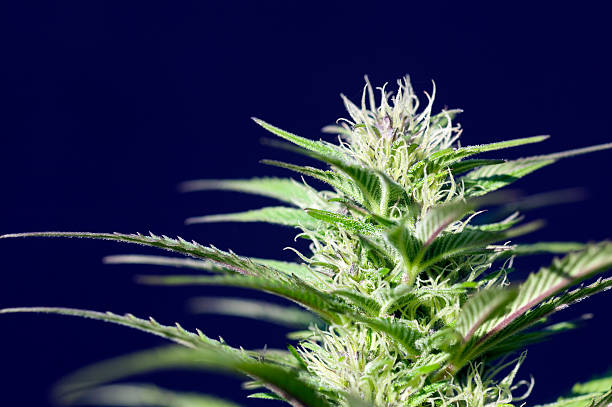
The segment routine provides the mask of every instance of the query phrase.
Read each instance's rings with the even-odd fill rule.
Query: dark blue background
[[[2,146],[0,150],[2,185],[0,232],[63,230],[152,232],[193,239],[246,255],[291,258],[282,248],[290,244],[294,231],[256,224],[183,226],[184,217],[263,206],[268,200],[227,193],[178,194],[176,186],[180,181],[197,178],[229,178],[288,174],[259,164],[261,158],[281,158],[283,153],[259,145],[264,132],[248,118],[253,115],[305,136],[320,138],[319,128],[345,114],[338,95],[342,92],[357,100],[366,73],[377,86],[409,73],[418,92],[430,91],[432,78],[438,86],[436,107],[463,107],[464,145],[549,133],[554,137],[542,144],[502,152],[507,157],[556,151],[610,141],[611,64],[609,58],[611,33],[608,10],[594,2],[519,4],[515,2],[433,3],[425,7],[419,2],[352,2],[293,5],[288,2],[86,2],[4,3],[2,13]],[[107,254],[149,251],[106,242],[31,239],[1,241],[0,307],[28,305],[57,305],[155,316],[162,323],[179,320],[188,328],[200,327],[212,337],[222,335],[231,344],[251,347],[284,345],[283,328],[240,319],[194,316],[186,312],[184,300],[199,293],[256,296],[253,292],[206,288],[156,288],[134,285],[133,275],[151,270],[141,266],[104,266],[99,260]],[[90,362],[163,342],[146,334],[90,321],[50,316],[2,315],[2,405],[48,406],[48,389],[57,378]],[[532,212],[530,216],[547,218],[548,227],[524,240],[596,240],[610,238],[609,192],[612,151],[565,160],[516,184],[531,193],[570,187],[585,186],[590,196],[583,202]],[[579,304],[561,316],[571,318],[593,310],[596,316],[583,328],[532,348],[520,378],[536,377],[536,386],[529,404],[546,401],[583,379],[612,365],[609,294]],[[196,389],[238,400],[244,397],[237,380],[213,375],[176,373],[144,377],[175,388]],[[528,271],[547,258],[518,261]]]

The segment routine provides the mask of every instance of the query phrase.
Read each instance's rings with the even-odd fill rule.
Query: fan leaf
[[[172,341],[184,346],[192,348],[221,346],[220,343],[209,338],[200,333],[196,334],[186,331],[177,324],[176,326],[165,326],[158,323],[151,318],[148,320],[141,319],[129,314],[121,316],[110,312],[101,312],[77,309],[56,307],[22,307],[18,308],[8,308],[0,310],[0,314],[19,313],[42,313],[75,316],[103,321],[125,326],[156,335]]]
[[[296,372],[276,365],[251,358],[245,352],[227,352],[225,348],[207,349],[193,349],[173,346],[138,352],[99,363],[80,370],[63,380],[58,388],[57,393],[63,395],[86,388],[133,375],[171,369],[210,370],[217,372],[236,373],[246,375],[259,381],[276,394],[286,400],[294,407],[331,407],[330,403],[308,382],[300,378]]]
[[[541,227],[542,223],[535,221],[506,231],[498,232],[493,232],[470,229],[466,229],[458,233],[450,233],[442,236],[435,240],[430,246],[426,248],[420,268],[424,269],[444,259],[478,250],[484,249],[489,245],[496,242],[529,233]]]
[[[253,300],[238,298],[231,298],[200,297],[190,300],[190,308],[193,313],[206,313],[236,316],[256,319],[296,328],[307,328],[310,324],[318,321],[314,315],[299,308],[293,307],[282,306],[262,301]]]
[[[340,159],[344,159],[345,157],[335,145],[321,141],[316,141],[299,136],[283,130],[265,122],[264,121],[253,117],[252,119],[258,124],[270,132],[280,137],[305,149],[325,156],[334,157]]]
[[[85,238],[117,241],[155,247],[201,259],[213,261],[226,269],[245,275],[262,275],[273,276],[278,275],[278,271],[260,264],[254,263],[251,259],[231,253],[227,253],[213,247],[205,247],[194,241],[189,242],[181,238],[175,239],[164,236],[134,234],[106,233],[76,232],[35,232],[31,233],[9,234],[0,236],[0,238],[31,237],[52,237]]]
[[[326,171],[316,168],[308,166],[300,166],[273,160],[261,160],[262,163],[288,169],[314,178],[320,181],[327,183],[338,191],[358,202],[363,203],[365,198],[357,185],[351,180],[333,171]]]
[[[61,404],[93,405],[97,406],[102,405],[107,406],[140,407],[144,405],[159,407],[238,407],[238,404],[210,396],[196,393],[186,392],[178,392],[160,388],[152,385],[136,384],[116,384],[112,385],[99,386],[91,389],[86,389],[66,396],[59,400]]]
[[[552,159],[532,160],[519,159],[495,165],[491,165],[479,168],[469,172],[459,179],[465,184],[465,197],[474,197],[483,195],[506,186],[512,183],[526,175],[554,162]]]
[[[504,311],[506,305],[516,297],[518,291],[507,289],[485,289],[480,291],[467,301],[462,308],[457,320],[455,327],[460,334],[462,335],[464,342],[468,342],[481,326],[486,322]]]
[[[487,332],[475,347],[483,349],[500,340],[527,327],[531,324],[557,309],[562,305],[594,293],[601,287],[590,287],[585,291],[576,290],[547,305],[530,313],[528,311],[552,297],[588,278],[606,270],[612,266],[612,242],[604,242],[590,246],[585,250],[570,254],[561,259],[555,259],[550,267],[540,269],[537,273],[532,273],[519,288],[517,297],[509,304],[507,313],[488,322],[483,328]],[[554,308],[550,309],[552,303]]]
[[[379,233],[381,229],[371,224],[363,222],[353,217],[330,212],[309,208],[306,209],[306,213],[313,218],[330,224],[339,225],[351,232],[356,234],[373,235]]]
[[[382,307],[380,303],[374,299],[366,295],[360,293],[356,291],[342,290],[337,290],[332,292],[332,296],[333,295],[339,296],[346,299],[351,303],[355,305],[365,313],[370,316],[378,316],[380,312]]]
[[[141,276],[139,281],[146,284],[159,285],[172,285],[176,286],[187,285],[229,286],[247,288],[263,291],[283,297],[293,301],[320,315],[324,319],[328,321],[338,321],[340,315],[351,310],[348,306],[326,293],[306,284],[297,284],[293,282],[269,279],[261,277],[239,276],[201,276],[178,275],[174,276]]]
[[[303,227],[310,230],[316,230],[319,223],[315,221],[304,210],[278,206],[276,207],[267,207],[259,209],[236,213],[208,215],[199,217],[193,217],[186,220],[187,224],[222,222],[262,222],[297,227]]]
[[[397,319],[375,318],[371,318],[353,315],[352,317],[357,321],[366,325],[373,329],[384,333],[401,345],[408,355],[412,357],[416,356],[420,353],[416,346],[416,342],[424,335],[417,329],[409,325],[405,322]]]
[[[326,202],[321,198],[316,190],[306,185],[289,178],[277,178],[267,177],[265,178],[242,179],[230,180],[196,180],[184,182],[180,185],[180,189],[187,192],[195,191],[218,190],[232,191],[264,196],[297,206],[301,208],[310,207],[318,207]]]

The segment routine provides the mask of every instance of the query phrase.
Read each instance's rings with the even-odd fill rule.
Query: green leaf
[[[406,266],[413,264],[416,259],[418,254],[422,247],[422,243],[417,239],[406,225],[407,224],[401,224],[388,230],[386,236],[388,241],[400,254]]]
[[[404,348],[405,351],[412,357],[420,355],[416,347],[416,341],[424,335],[419,330],[412,326],[408,325],[405,321],[398,319],[374,318],[352,315],[353,319],[368,326],[374,330],[382,332],[386,334]]]
[[[128,255],[111,255],[103,257],[103,262],[106,264],[134,264],[145,265],[168,266],[172,267],[193,269],[203,271],[209,271],[217,273],[227,273],[227,269],[214,262],[206,260],[198,260],[187,258],[182,258],[163,256],[126,254]]]
[[[448,204],[432,207],[417,223],[415,233],[417,238],[422,242],[424,247],[428,246],[451,224],[459,220],[473,210],[475,205],[465,202],[459,201]]]
[[[258,393],[254,393],[247,396],[247,398],[261,399],[274,400],[284,401],[284,399],[278,396],[271,393],[267,393],[259,392]]]
[[[165,326],[158,323],[152,318],[148,320],[141,319],[129,314],[123,316],[108,312],[107,313],[77,309],[56,307],[22,307],[18,308],[8,308],[0,310],[0,314],[19,313],[45,313],[62,315],[75,316],[103,321],[125,326],[136,329],[168,339],[181,345],[193,348],[210,347],[222,346],[220,343],[209,338],[200,332],[196,334],[184,330],[180,325],[172,326]]]
[[[604,271],[612,266],[612,242],[603,242],[598,244],[591,245],[585,250],[567,255],[562,259],[555,259],[550,267],[540,269],[537,273],[532,273],[519,288],[518,297],[509,304],[507,313],[487,323],[485,328],[487,333],[480,342],[483,344],[489,341],[495,341],[507,336],[524,328],[534,321],[533,315],[527,315],[527,311],[557,294],[600,272]],[[569,301],[573,298],[566,298],[565,301]]]
[[[210,271],[218,273],[227,273],[228,270],[211,261],[169,257],[165,256],[145,255],[135,255],[113,255],[104,257],[103,262],[107,264],[132,264],[151,265],[168,266],[180,268],[186,268],[205,271]],[[249,258],[253,262],[273,269],[287,276],[295,275],[301,279],[307,281],[315,286],[320,285],[323,281],[327,281],[327,277],[323,275],[315,276],[313,272],[305,265],[291,262],[277,260],[257,258]]]
[[[495,165],[491,165],[479,168],[471,171],[459,179],[465,186],[464,197],[476,197],[504,187],[528,174],[554,162],[552,159],[534,160],[519,159]]]
[[[419,294],[415,292],[414,288],[406,285],[399,285],[385,294],[385,303],[381,311],[386,314],[393,314],[395,311],[409,307],[411,305],[417,306],[421,305],[419,298]]]
[[[332,212],[309,208],[305,210],[308,215],[315,219],[328,223],[336,225],[340,225],[344,228],[353,233],[358,234],[371,235],[376,234],[382,230],[371,224],[365,223],[353,217],[334,213]]]
[[[337,160],[324,159],[321,157],[320,159],[334,166],[349,176],[361,191],[362,195],[365,199],[363,203],[372,212],[383,216],[387,215],[389,207],[398,202],[405,204],[409,202],[408,196],[404,188],[391,179],[385,174],[370,168]]]
[[[603,375],[594,378],[586,382],[582,383],[578,383],[574,385],[572,389],[572,393],[577,394],[585,394],[599,392],[605,392],[609,390],[612,386],[612,369],[609,372]]]
[[[335,145],[321,141],[316,141],[301,137],[283,130],[267,123],[259,119],[253,117],[252,119],[258,124],[267,130],[276,135],[301,147],[310,151],[326,156],[344,159],[345,157]]]
[[[541,227],[542,223],[535,221],[506,231],[498,232],[494,232],[466,229],[458,233],[450,233],[442,236],[434,240],[432,244],[425,250],[423,261],[419,267],[422,270],[444,259],[478,250],[484,251],[488,245],[500,241],[528,233]]]
[[[181,238],[173,239],[166,236],[157,236],[151,233],[149,236],[138,234],[102,233],[78,232],[34,232],[30,233],[9,234],[0,236],[0,239],[4,238],[25,237],[70,237],[120,241],[123,242],[155,247],[201,259],[209,260],[214,262],[225,268],[244,275],[262,275],[273,276],[278,274],[277,270],[258,264],[254,263],[251,259],[231,253],[227,253],[213,247],[205,247],[194,241],[189,242]]]
[[[533,160],[537,161],[544,160],[551,160],[549,159],[557,160],[563,158],[571,157],[588,153],[612,149],[612,143],[606,143],[602,144],[596,145],[575,149],[569,150],[561,152],[549,154],[530,157],[523,159],[526,160]]]
[[[251,258],[255,262],[270,267],[282,273],[286,276],[290,277],[294,275],[300,279],[306,281],[315,287],[321,285],[322,282],[328,282],[329,278],[322,274],[317,274],[304,264],[298,264],[298,263],[276,260],[257,258]]]
[[[471,229],[486,231],[490,231],[494,232],[506,230],[516,225],[523,220],[523,216],[519,216],[519,212],[513,212],[513,213],[501,221],[492,223],[475,225],[466,225],[466,228]]]
[[[136,384],[117,384],[111,385],[101,386],[74,393],[60,401],[63,404],[118,406],[129,406],[140,407],[144,405],[155,407],[238,407],[237,404],[211,396],[187,392],[178,392],[160,388],[152,385]]]
[[[587,394],[574,397],[562,398],[555,402],[547,404],[535,406],[536,407],[593,407],[597,406],[596,402],[603,396],[599,393],[594,394]],[[609,407],[604,404],[599,407]]]
[[[137,318],[131,315],[121,316],[115,314],[65,308],[34,307],[30,308],[12,308],[0,310],[0,313],[33,312],[49,313],[85,317],[114,323],[137,329],[160,336],[193,349],[191,353],[186,353],[186,349],[172,348],[162,351],[157,351],[153,354],[143,353],[136,364],[133,359],[126,365],[125,360],[120,363],[121,367],[128,367],[123,371],[108,368],[113,362],[103,362],[104,370],[99,366],[93,370],[93,377],[87,380],[87,373],[92,373],[92,369],[78,372],[75,377],[79,380],[73,380],[72,385],[64,386],[72,389],[77,382],[80,388],[85,380],[89,386],[99,384],[117,377],[117,373],[121,376],[145,372],[161,368],[176,367],[181,367],[226,369],[241,372],[257,378],[268,384],[273,384],[276,389],[287,391],[289,395],[312,402],[322,401],[315,391],[307,386],[300,392],[299,387],[307,384],[300,380],[290,371],[271,365],[249,359],[244,352],[229,347],[207,337],[199,331],[197,335],[189,332],[179,326],[171,327],[161,325],[152,319],[148,321]],[[281,379],[285,375],[285,382]],[[109,374],[113,377],[104,377]],[[316,405],[328,405],[324,403]]]
[[[506,329],[507,334],[499,338],[492,344],[487,344],[487,355],[492,354],[508,353],[518,348],[539,340],[544,339],[557,331],[550,331],[548,326],[542,330],[523,334],[518,333],[534,325],[546,320],[547,317],[554,313],[564,309],[574,303],[582,300],[600,292],[608,290],[612,287],[612,278],[606,279],[599,279],[593,283],[564,293],[545,302],[515,319]]]
[[[351,180],[333,171],[326,171],[316,168],[308,166],[300,166],[273,160],[261,160],[262,163],[287,169],[312,177],[328,184],[343,194],[362,204],[365,201],[362,193],[358,186]]]
[[[609,407],[612,402],[612,386],[609,391],[598,397],[594,398],[593,402],[592,403],[589,407]]]
[[[106,382],[133,375],[169,369],[212,370],[216,372],[237,373],[246,375],[261,382],[276,394],[285,399],[292,405],[298,407],[331,407],[330,403],[307,381],[298,377],[297,373],[292,370],[250,358],[242,352],[238,354],[227,352],[224,348],[214,349],[191,349],[179,347],[167,347],[159,349],[144,351],[102,362],[80,370],[64,380],[58,389],[58,393],[64,394],[80,390],[84,387],[95,386]]]
[[[536,136],[516,139],[480,145],[468,146],[459,148],[444,157],[444,161],[447,163],[463,159],[469,156],[475,155],[480,153],[514,147],[527,144],[537,143],[545,140],[550,137],[546,135],[542,135],[540,136]]]
[[[287,347],[290,353],[298,364],[301,369],[306,370],[307,370],[307,365],[304,360],[293,346],[289,344]]]
[[[331,294],[347,299],[351,303],[355,305],[359,308],[365,313],[370,316],[378,316],[382,307],[380,303],[371,297],[360,293],[358,291],[340,290],[335,290]]]
[[[459,313],[455,327],[460,334],[462,335],[464,342],[468,342],[477,332],[482,325],[489,320],[497,316],[504,311],[509,302],[516,298],[517,294],[517,290],[503,289],[496,289],[483,289],[473,296],[466,302]]]
[[[395,266],[395,262],[393,258],[393,248],[389,246],[389,244],[381,238],[373,236],[368,236],[358,235],[358,238],[361,244],[364,255],[375,267],[391,269]]]
[[[503,187],[532,172],[538,169],[548,165],[560,159],[588,153],[612,148],[612,143],[603,144],[571,150],[563,152],[524,158],[506,162],[501,164],[482,167],[470,172],[459,179],[464,182],[466,188],[465,193],[465,197],[479,196]]]
[[[298,284],[291,282],[260,277],[242,276],[207,276],[177,275],[175,276],[142,276],[139,281],[146,284],[159,285],[196,285],[229,286],[247,288],[263,291],[283,297],[293,301],[303,306],[320,315],[324,319],[328,321],[338,321],[340,315],[350,310],[348,306],[340,302],[330,295],[305,284]]]
[[[206,313],[227,315],[251,318],[297,328],[305,328],[318,321],[314,315],[299,308],[293,307],[282,306],[267,302],[247,299],[235,298],[198,297],[190,300],[190,308],[193,313]]]
[[[540,242],[532,244],[519,244],[514,246],[510,252],[513,255],[528,255],[546,253],[550,253],[563,254],[576,251],[583,250],[586,248],[587,244],[576,242]]]
[[[400,202],[407,203],[409,199],[408,195],[403,187],[392,180],[389,176],[382,172],[359,164],[347,162],[344,157],[338,157],[313,151],[307,152],[302,150],[305,155],[315,158],[332,166],[343,172],[351,178],[354,183],[360,190],[362,195],[365,200],[360,201],[372,212],[386,217],[390,205]]]
[[[418,180],[424,180],[426,175],[434,178],[445,177],[448,167],[453,172],[457,173],[466,171],[471,168],[495,164],[489,160],[483,160],[461,163],[460,160],[479,153],[507,148],[542,141],[549,136],[536,136],[534,137],[523,138],[489,144],[463,147],[454,150],[449,148],[435,152],[426,157],[421,161],[412,166],[408,172],[413,180],[418,184]]]
[[[596,377],[584,383],[579,383],[573,386],[571,393],[565,397],[559,398],[556,402],[535,407],[608,407],[612,401],[612,371],[600,376]]]
[[[318,192],[309,186],[288,178],[278,178],[266,177],[264,178],[243,179],[229,180],[198,180],[188,181],[181,184],[180,189],[186,191],[223,190],[247,193],[264,196],[284,202],[289,203],[301,208],[310,207],[318,207],[325,204],[325,201],[319,197]]]
[[[422,406],[424,401],[431,395],[448,387],[448,383],[444,382],[439,383],[435,383],[424,386],[423,388],[417,391],[408,398],[406,406],[409,407],[417,407]]]
[[[466,160],[457,162],[451,165],[450,168],[453,175],[457,175],[473,169],[479,167],[500,164],[506,161],[502,159],[473,159],[471,160]]]
[[[487,351],[483,358],[490,360],[498,359],[497,358],[517,351],[530,345],[544,341],[557,334],[578,328],[578,324],[570,322],[560,322],[537,330],[514,334],[501,341]]]
[[[276,207],[269,207],[237,213],[209,215],[205,216],[188,218],[185,223],[189,224],[219,222],[262,222],[282,225],[286,226],[303,227],[310,230],[317,230],[319,223],[313,220],[304,210],[278,206]]]

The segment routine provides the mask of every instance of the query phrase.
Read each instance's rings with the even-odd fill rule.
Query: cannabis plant
[[[422,109],[407,76],[401,80],[394,96],[383,87],[375,90],[367,80],[359,105],[343,98],[349,117],[323,129],[337,136],[337,143],[303,138],[255,118],[255,122],[279,138],[271,144],[319,161],[320,166],[304,166],[269,160],[263,162],[295,172],[300,178],[264,178],[192,181],[184,184],[184,190],[223,190],[262,195],[286,204],[243,212],[192,218],[190,222],[265,222],[298,228],[297,238],[307,241],[307,250],[294,250],[297,262],[249,258],[192,241],[151,234],[49,232],[6,235],[2,237],[50,236],[104,239],[156,247],[187,258],[137,255],[111,257],[113,263],[138,263],[192,269],[186,273],[139,277],[140,283],[171,286],[192,285],[243,287],[276,295],[297,303],[301,309],[239,299],[207,299],[202,306],[223,313],[272,320],[299,328],[289,336],[287,350],[246,350],[186,329],[128,315],[61,308],[11,308],[0,312],[41,312],[87,317],[139,329],[168,339],[173,345],[133,354],[88,367],[61,381],[56,392],[61,401],[89,404],[179,406],[234,405],[202,395],[180,393],[149,386],[108,383],[131,375],[163,369],[209,369],[247,375],[246,389],[259,389],[249,396],[284,401],[293,406],[522,406],[534,382],[519,378],[518,369],[525,357],[524,347],[576,326],[571,322],[549,323],[549,316],[584,298],[610,288],[612,279],[600,276],[612,265],[612,241],[585,244],[570,242],[515,243],[517,238],[542,226],[538,221],[525,222],[520,212],[543,202],[498,191],[524,176],[566,157],[612,147],[612,143],[557,153],[517,159],[474,158],[483,153],[544,141],[545,135],[464,147],[459,144],[460,126],[454,121],[459,109],[432,114],[435,88]],[[552,406],[608,406],[612,401],[612,375],[578,386]],[[550,253],[560,256],[521,283],[509,282],[516,256]],[[327,186],[322,191],[311,186],[309,177]]]

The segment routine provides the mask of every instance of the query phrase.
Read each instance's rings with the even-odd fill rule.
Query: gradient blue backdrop
[[[41,230],[138,231],[180,236],[252,256],[291,258],[282,248],[290,244],[295,231],[256,224],[183,226],[184,217],[258,207],[267,200],[229,193],[178,194],[176,184],[194,178],[228,178],[289,174],[258,164],[260,158],[279,158],[284,153],[263,147],[258,140],[266,134],[248,118],[254,115],[302,135],[319,138],[321,127],[344,115],[339,93],[359,98],[365,73],[378,85],[409,73],[418,92],[430,91],[432,78],[437,82],[437,107],[462,107],[463,143],[472,144],[550,133],[549,142],[503,153],[507,158],[610,142],[610,14],[600,3],[584,1],[565,6],[558,2],[472,2],[468,5],[439,1],[423,7],[422,2],[316,3],[270,2],[16,2],[2,4],[2,146],[0,153],[2,184],[0,233]],[[233,294],[261,298],[252,292],[207,288],[154,288],[135,285],[133,276],[156,268],[101,265],[103,255],[150,251],[104,242],[29,239],[0,241],[1,265],[0,306],[56,305],[149,315],[167,324],[179,319],[186,328],[200,327],[212,337],[222,335],[231,344],[252,347],[284,345],[283,329],[254,321],[188,314],[184,300],[195,295]],[[1,406],[46,406],[51,384],[61,376],[87,363],[163,342],[157,339],[128,329],[64,317],[21,315],[1,316]],[[612,222],[609,214],[611,151],[560,162],[516,184],[529,193],[584,186],[590,195],[586,201],[529,213],[549,220],[547,228],[525,239],[584,240],[609,239]],[[605,294],[579,304],[561,316],[572,318],[593,310],[596,316],[583,328],[532,348],[519,377],[535,376],[536,384],[530,404],[550,400],[573,383],[612,366],[610,296]],[[172,373],[136,378],[183,389],[199,389],[242,401],[239,380],[207,374]],[[542,257],[517,262],[527,271],[548,260]]]

